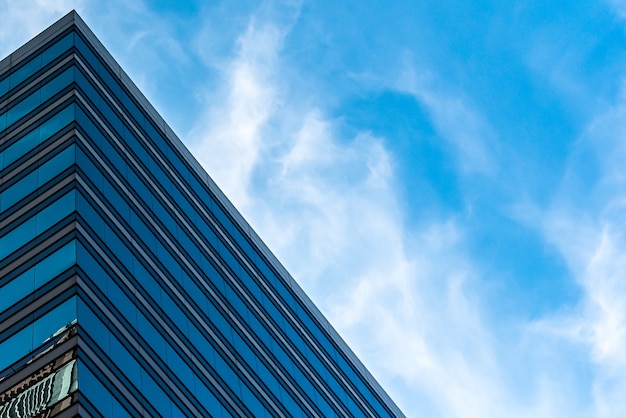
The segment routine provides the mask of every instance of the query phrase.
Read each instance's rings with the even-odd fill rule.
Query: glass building
[[[157,113],[75,12],[71,12],[0,63],[0,418],[57,416],[162,417],[383,417],[403,415]]]

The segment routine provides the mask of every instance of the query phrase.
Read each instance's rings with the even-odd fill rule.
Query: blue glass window
[[[203,404],[211,414],[215,417],[221,417],[225,418],[231,416],[224,409],[213,393],[206,387],[200,378],[194,375],[195,390],[195,394],[198,399],[201,399]]]
[[[56,251],[0,288],[0,313],[13,304],[39,288],[75,263],[76,257],[76,242],[72,241]]]
[[[36,72],[41,68],[42,62],[41,55],[38,55],[18,69],[13,72],[9,78],[10,89],[14,89],[17,85]]]
[[[4,191],[0,194],[1,210],[4,211],[32,192],[38,187],[44,184],[57,174],[73,164],[75,159],[74,154],[74,147],[72,145],[45,163],[40,167],[23,178],[15,184]]]
[[[4,80],[3,82],[7,82],[7,86],[3,89],[0,82],[0,96],[5,93],[9,83],[12,90],[14,88],[20,83],[29,77],[51,61],[52,60],[58,57],[65,51],[71,47],[73,43],[74,34],[72,33],[62,38],[42,52],[20,68],[13,72],[10,77]]]
[[[8,92],[9,88],[9,81],[8,77],[0,81],[0,97],[1,97]],[[2,129],[1,127],[0,130]]]
[[[61,111],[46,121],[40,126],[23,137],[14,143],[2,152],[0,154],[4,156],[2,165],[0,169],[2,169],[15,161],[37,146],[42,143],[65,126],[71,122],[74,116],[74,105],[72,104]]]
[[[25,244],[37,235],[55,224],[74,210],[75,202],[75,192],[71,191],[48,206],[34,216],[24,222],[16,228],[4,235],[0,239],[0,258],[4,258],[20,247]]]
[[[122,372],[137,388],[141,388],[141,367],[137,361],[122,344],[119,339],[119,336],[112,334],[110,340],[111,347],[110,352],[111,358],[114,359],[116,364]]]
[[[141,312],[137,312],[138,330],[140,335],[149,343],[151,348],[164,360],[166,359],[165,342],[164,338],[162,336],[152,324]]]
[[[108,389],[91,371],[84,363],[79,362],[78,367],[78,376],[79,388],[81,392],[89,402],[91,402],[100,413],[105,417],[112,416],[112,395]]]
[[[171,417],[171,400],[156,383],[148,373],[143,368],[141,371],[141,378],[142,384],[141,388],[143,394],[157,411],[164,417],[167,418]]]
[[[111,334],[107,327],[102,322],[96,314],[92,310],[89,305],[81,300],[79,300],[78,307],[78,319],[81,329],[86,332],[105,353],[110,352],[110,344]]]
[[[34,109],[41,103],[43,103],[63,88],[70,84],[74,79],[74,68],[69,68],[51,80],[41,88],[31,94],[15,105],[6,112],[6,119],[5,126],[0,126],[0,130],[11,125],[16,121],[30,112]]]
[[[37,319],[32,323],[0,343],[0,370],[2,370],[34,350],[57,331],[70,323],[76,319],[76,297],[73,297],[41,317]]]
[[[59,56],[65,51],[69,49],[73,46],[74,42],[74,36],[76,35],[72,32],[59,40],[54,44],[48,47],[42,54],[42,64],[45,65],[52,60]]]

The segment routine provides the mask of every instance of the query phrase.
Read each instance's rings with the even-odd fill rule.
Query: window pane
[[[112,413],[112,397],[110,392],[96,376],[88,369],[84,363],[79,363],[78,376],[79,384],[79,388],[81,392],[95,407],[98,411],[106,417],[110,417]]]
[[[20,247],[31,239],[36,235],[36,225],[37,227],[36,217],[33,217],[26,221],[7,234],[0,238],[0,258],[4,258],[15,250]]]
[[[7,126],[9,126],[32,110],[40,104],[40,91],[36,91],[22,101],[18,103],[7,112]]]
[[[35,270],[35,288],[39,288],[45,283],[76,263],[76,241],[71,241],[71,242],[55,252],[36,265]]]
[[[72,265],[75,261],[75,241],[72,241],[43,260],[39,263],[18,276],[0,288],[0,313],[41,286]]]
[[[0,289],[0,312],[2,312],[9,307],[27,295],[34,291],[34,281],[35,279],[34,268],[32,268],[13,279],[2,287]]]
[[[33,326],[31,324],[6,340],[0,344],[0,370],[3,370],[10,365],[32,351]]]
[[[16,86],[27,78],[41,68],[41,56],[39,55],[33,59],[14,72],[9,78],[9,82],[11,90],[16,87]]]
[[[76,307],[76,297],[71,298],[50,312],[39,319],[34,323],[33,340],[33,347],[37,347],[59,330],[69,324],[77,318]]]
[[[45,141],[48,138],[60,130],[68,124],[74,119],[75,105],[72,104],[42,124],[40,128],[40,132],[41,142]]]
[[[62,304],[16,333],[4,341],[0,343],[0,370],[4,369],[27,354],[40,345],[57,331],[70,323],[76,319],[76,297],[73,297]]]
[[[37,231],[40,233],[46,230],[55,224],[74,210],[75,206],[75,192],[71,191],[43,210],[37,215]]]

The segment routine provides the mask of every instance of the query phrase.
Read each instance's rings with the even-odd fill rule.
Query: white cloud
[[[469,256],[463,224],[458,218],[443,218],[412,231],[407,231],[397,191],[393,157],[386,149],[384,140],[364,130],[349,138],[339,135],[341,121],[328,117],[315,92],[301,90],[292,95],[290,89],[297,89],[285,75],[281,53],[290,25],[254,16],[239,38],[231,56],[221,61],[212,54],[208,66],[220,68],[225,81],[223,90],[207,93],[207,111],[193,132],[194,152],[223,189],[295,277],[409,416],[475,417],[526,416],[549,417],[582,415],[579,402],[570,401],[578,389],[575,384],[559,381],[564,373],[572,373],[573,365],[559,358],[560,340],[545,339],[546,330],[537,324],[507,324],[515,329],[503,331],[495,327],[478,289],[486,282]],[[408,78],[392,88],[413,94],[427,108],[442,138],[456,151],[460,169],[469,174],[495,175],[498,171],[495,137],[487,122],[464,99],[439,93],[424,83]]]
[[[281,50],[298,13],[298,4],[286,20],[273,19],[271,11],[263,10],[251,18],[227,57],[217,57],[212,50],[207,67],[219,70],[224,82],[217,91],[203,92],[206,108],[190,136],[197,157],[235,203],[409,416],[488,417],[622,416],[626,410],[626,308],[624,210],[626,183],[623,172],[626,109],[618,106],[594,122],[581,142],[581,150],[594,150],[601,167],[602,179],[580,194],[589,200],[572,200],[571,189],[578,185],[583,157],[575,156],[568,175],[574,184],[565,184],[550,209],[535,208],[529,219],[560,252],[586,295],[580,309],[527,323],[503,324],[492,318],[479,289],[488,282],[469,254],[462,218],[443,218],[407,231],[396,185],[393,157],[385,147],[385,139],[364,131],[342,138],[339,127],[342,121],[328,116],[317,92],[302,90],[288,78]],[[427,109],[439,134],[455,152],[460,170],[467,174],[496,175],[499,169],[495,133],[468,99],[435,86],[431,79],[419,79],[412,68],[391,88],[413,94]],[[0,11],[9,23],[0,28],[0,44],[8,53],[19,44],[13,33],[26,28],[24,41],[80,2],[0,2]],[[147,32],[141,30],[127,43],[127,53],[143,43]],[[579,369],[589,367],[592,388],[584,388]],[[589,351],[577,357],[569,354],[581,345]],[[594,405],[586,407],[584,396],[588,389]],[[176,55],[179,46],[172,44],[170,54]]]
[[[247,187],[259,154],[264,146],[262,133],[279,104],[279,93],[274,79],[278,63],[278,56],[285,33],[273,23],[257,23],[252,19],[245,32],[238,39],[235,54],[231,61],[223,67],[223,76],[225,80],[224,92],[207,92],[208,107],[203,119],[190,134],[190,141],[196,144],[194,152],[220,186],[227,190],[229,196],[237,206],[244,207],[249,203]]]
[[[40,32],[59,18],[73,9],[80,9],[84,2],[81,0],[56,0],[52,1],[42,0],[4,0],[0,2],[0,16],[2,16],[0,27],[0,56],[4,57]]]
[[[626,177],[623,173],[623,162],[626,157],[626,143],[624,139],[626,110],[626,105],[619,104],[591,122],[572,153],[568,173],[562,186],[562,191],[556,196],[552,205],[537,222],[541,224],[546,237],[561,253],[566,261],[573,276],[584,290],[584,296],[578,311],[547,319],[540,324],[545,333],[585,346],[592,368],[592,378],[593,416],[602,417],[624,416],[626,412],[626,277],[626,217],[625,213],[626,191]],[[593,165],[597,166],[595,171],[588,168]]]
[[[452,152],[456,157],[457,164],[462,173],[469,174],[479,174],[492,176],[498,173],[497,152],[498,151],[496,134],[469,99],[457,93],[450,92],[438,82],[436,76],[427,72],[421,74],[412,63],[405,63],[399,76],[388,86],[403,92],[413,95],[426,109],[437,132],[443,140],[450,144]]]

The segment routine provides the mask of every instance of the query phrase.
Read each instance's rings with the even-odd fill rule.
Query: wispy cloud
[[[425,107],[429,113],[434,126],[441,138],[448,143],[457,162],[459,170],[465,174],[479,174],[491,176],[498,174],[498,143],[496,133],[480,113],[477,107],[473,106],[470,99],[463,96],[462,92],[455,92],[443,85],[436,75],[428,70],[421,70],[410,60],[405,60],[398,75],[387,86],[412,95]]]
[[[623,173],[622,163],[626,155],[626,145],[624,141],[626,106],[622,102],[594,120],[579,141],[577,151],[572,156],[568,176],[563,185],[564,193],[559,194],[545,216],[543,226],[546,236],[561,252],[567,261],[573,276],[584,290],[584,298],[576,315],[566,318],[560,317],[544,324],[553,332],[587,347],[593,368],[593,397],[596,417],[620,416],[626,414],[626,280],[626,258],[626,235],[623,230],[626,225],[626,177]],[[580,179],[589,175],[588,165],[597,165],[597,176]],[[571,191],[577,187],[582,189],[575,193]],[[582,194],[585,198],[571,199]]]
[[[207,109],[200,122],[190,133],[191,142],[195,144],[195,153],[215,179],[227,192],[236,205],[245,207],[249,204],[248,187],[259,154],[265,145],[262,134],[276,111],[280,100],[277,83],[278,57],[285,31],[270,22],[261,22],[251,19],[246,31],[238,37],[232,59],[223,65],[222,72],[225,82],[220,92],[206,92]]]
[[[553,417],[558,416],[609,417],[626,415],[626,260],[625,212],[626,180],[622,166],[626,156],[626,107],[623,94],[614,106],[601,111],[588,125],[571,152],[559,192],[546,204],[521,202],[529,196],[506,197],[506,204],[520,208],[511,216],[524,225],[538,230],[546,243],[556,248],[583,294],[582,300],[547,316],[529,320],[494,317],[488,288],[501,272],[485,272],[471,247],[466,209],[408,225],[406,207],[400,190],[396,157],[386,146],[392,139],[361,126],[349,131],[317,90],[310,74],[293,74],[306,69],[290,65],[286,47],[303,5],[265,2],[229,27],[227,40],[219,39],[219,24],[188,26],[193,51],[184,47],[185,40],[174,39],[175,29],[141,2],[125,6],[122,21],[117,10],[86,1],[30,2],[1,1],[0,46],[7,53],[72,7],[83,7],[86,13],[105,15],[96,26],[116,21],[118,31],[110,35],[114,54],[131,63],[125,55],[145,49],[133,75],[148,93],[164,87],[143,77],[163,52],[181,62],[203,61],[203,72],[218,75],[195,93],[204,106],[186,140],[195,154],[219,184],[409,416],[472,417]],[[437,134],[458,163],[454,175],[486,179],[497,178],[511,167],[502,167],[503,154],[523,165],[523,157],[513,158],[486,116],[467,93],[447,87],[445,81],[411,62],[388,67],[387,80],[379,80],[376,72],[369,73],[366,82],[378,89],[410,94],[424,107]],[[559,80],[559,75],[579,56],[556,62],[544,75],[543,57],[558,49],[536,47],[526,58],[526,64],[556,90],[576,89],[570,96],[582,101],[591,89],[580,87],[576,71]],[[489,189],[498,201],[501,191]]]
[[[312,297],[409,415],[463,416],[472,417],[499,416],[510,411],[512,395],[504,388],[494,336],[486,325],[476,288],[478,276],[467,253],[463,228],[454,218],[438,220],[417,231],[405,231],[394,169],[394,158],[385,148],[385,140],[363,130],[350,137],[341,136],[341,122],[326,115],[323,103],[311,106],[315,92],[299,91],[299,95],[288,94],[291,87],[281,68],[281,47],[289,29],[255,16],[239,37],[231,57],[222,64],[225,89],[208,97],[206,117],[193,132],[195,154]],[[438,97],[433,93],[415,89],[411,91],[427,104],[444,135],[458,150],[459,164],[470,173],[492,173],[495,165],[486,145],[492,138],[487,125],[460,101]]]
[[[39,0],[4,0],[0,2],[0,16],[2,16],[0,22],[0,56],[4,56],[10,53],[34,36],[57,19],[71,10],[81,8],[84,2],[81,0],[57,0],[53,1]]]

